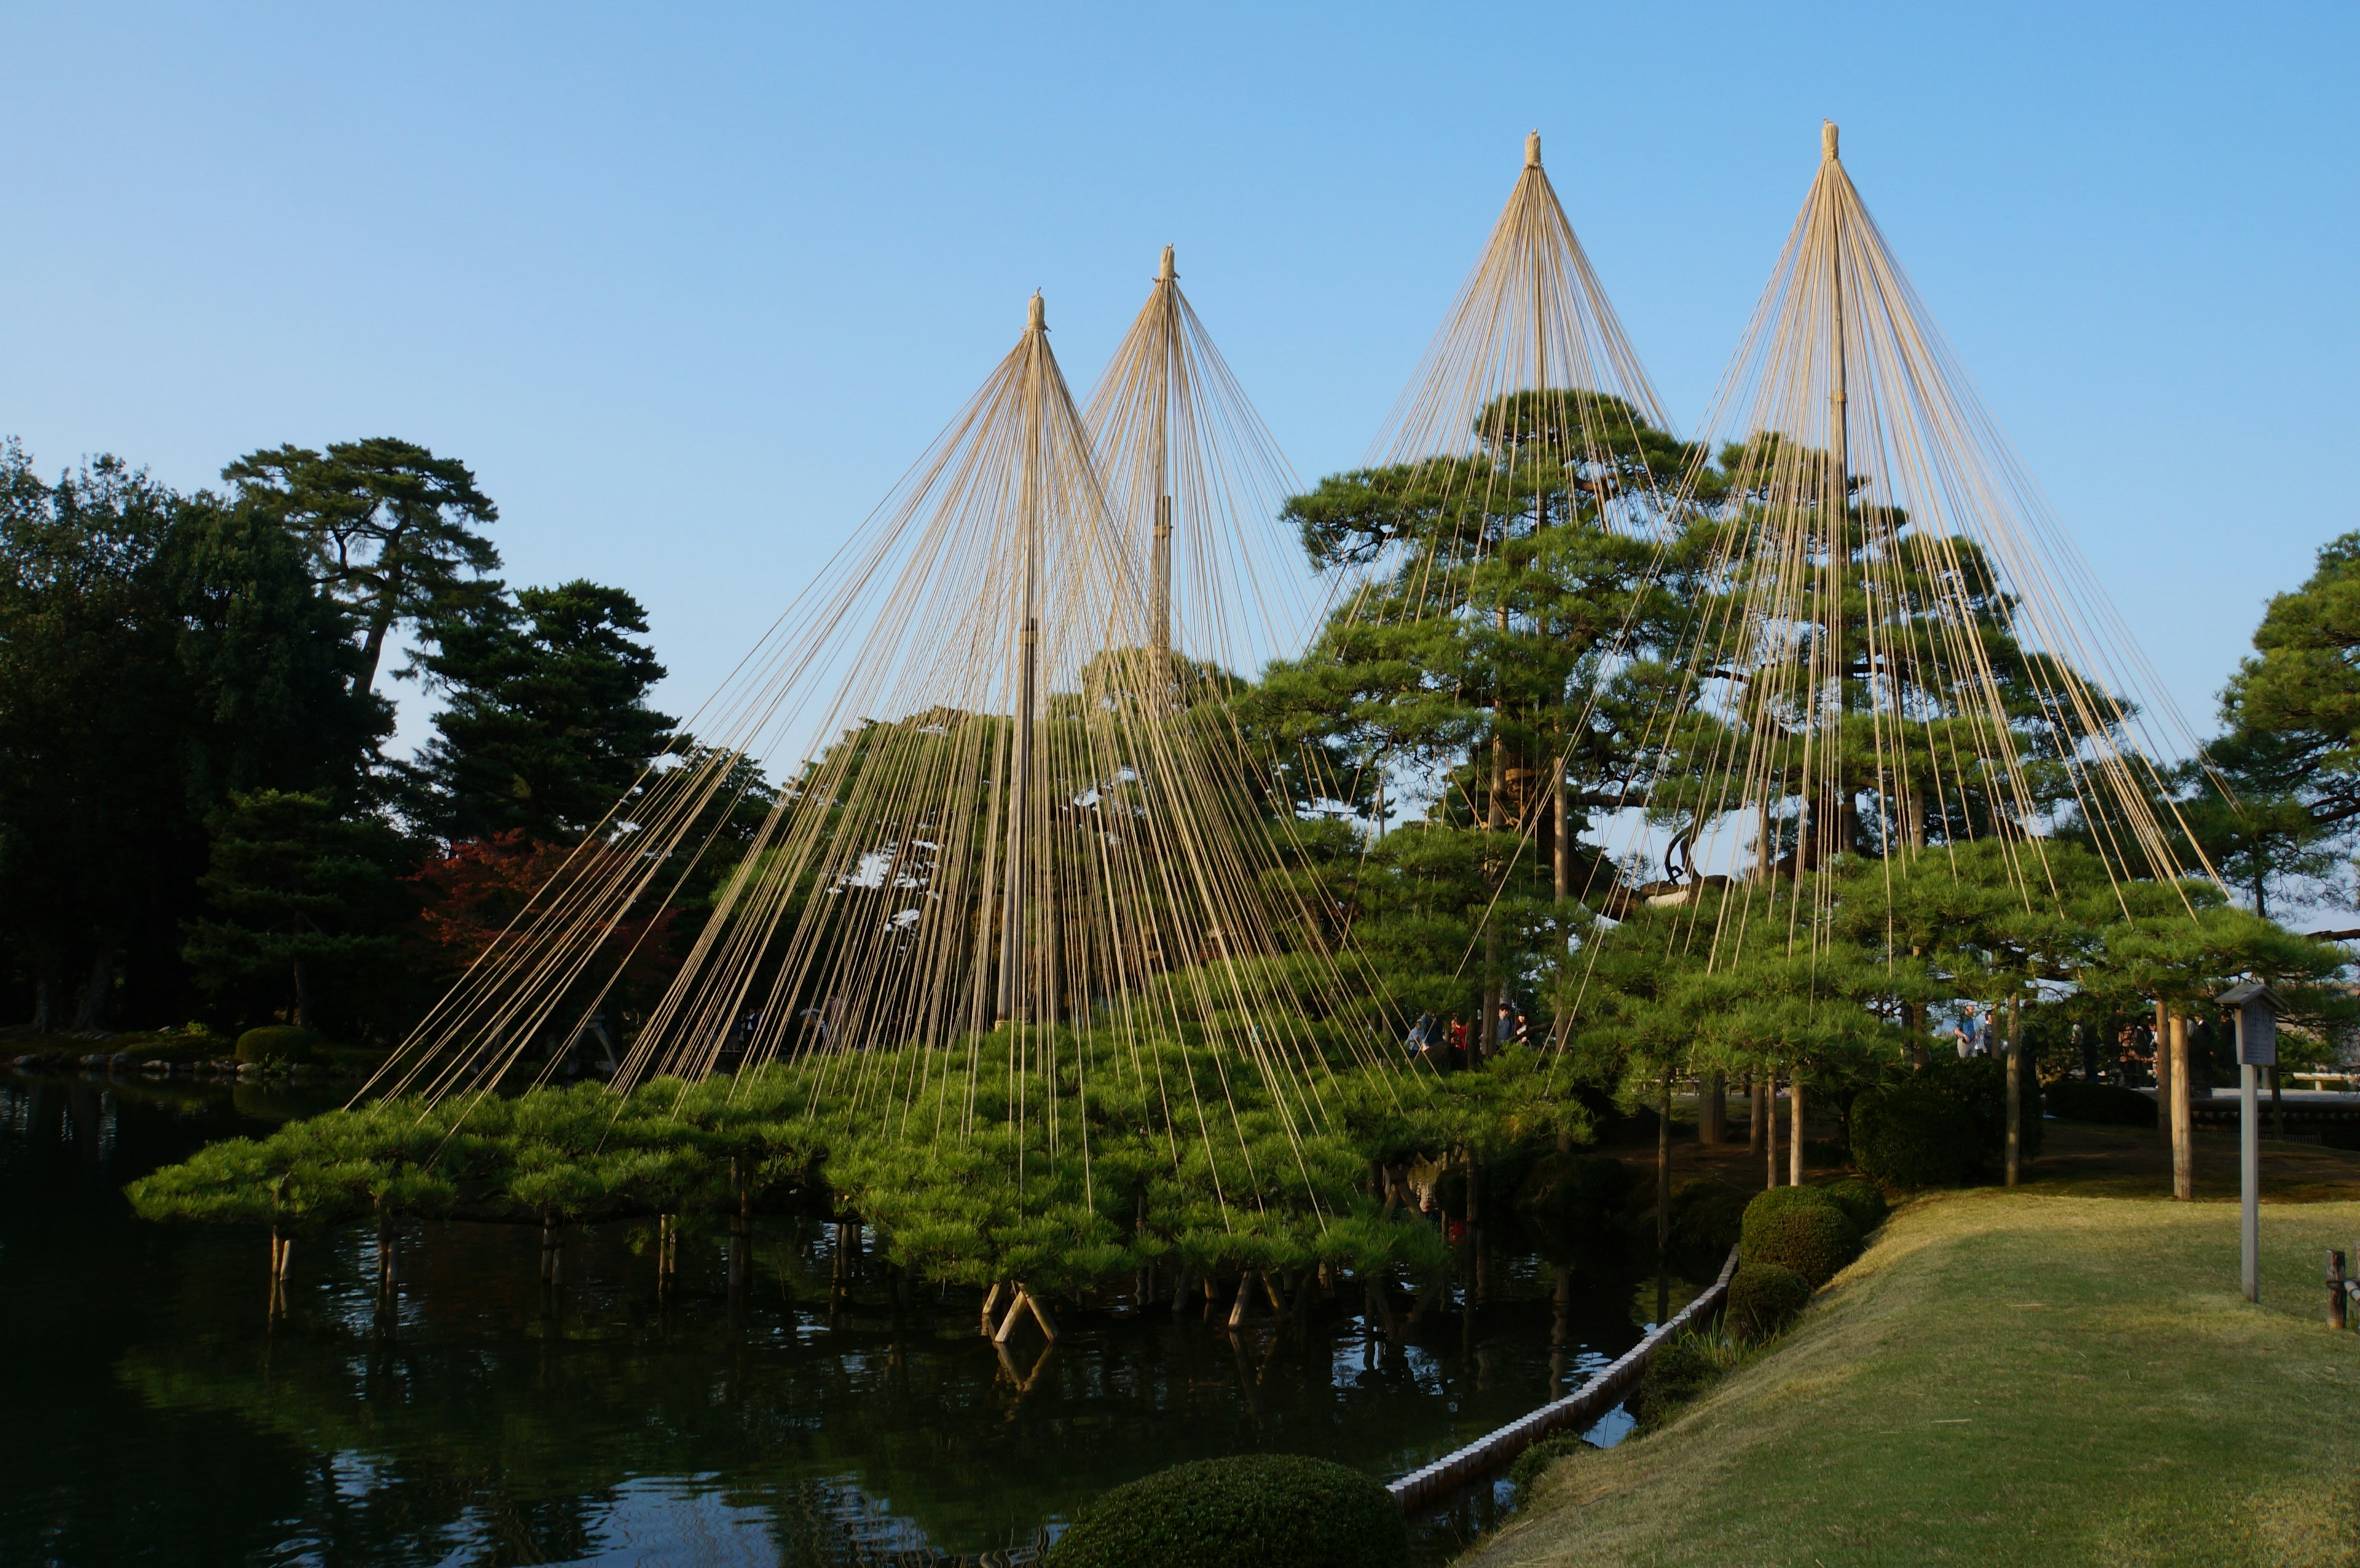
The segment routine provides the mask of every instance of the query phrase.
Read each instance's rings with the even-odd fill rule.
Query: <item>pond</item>
[[[1636,1342],[1633,1279],[1598,1270],[1552,1300],[1557,1273],[1530,1253],[1495,1252],[1480,1311],[1448,1301],[1391,1343],[1344,1298],[1283,1327],[1263,1315],[1233,1335],[1222,1311],[1070,1316],[1054,1350],[1029,1329],[1003,1350],[978,1334],[971,1291],[896,1301],[857,1228],[780,1220],[757,1228],[750,1278],[731,1292],[722,1235],[690,1231],[681,1243],[678,1285],[660,1292],[648,1225],[602,1226],[572,1239],[558,1290],[541,1289],[538,1233],[492,1225],[415,1225],[403,1238],[397,1308],[377,1311],[375,1239],[355,1230],[298,1245],[284,1317],[269,1316],[265,1239],[259,1233],[155,1228],[131,1217],[120,1184],[219,1137],[260,1130],[318,1105],[243,1087],[0,1073],[0,1560],[12,1563],[517,1564],[552,1563],[826,1565],[1030,1563],[1074,1509],[1105,1488],[1185,1459],[1258,1450],[1318,1454],[1388,1480],[1527,1410]],[[1498,1503],[1490,1487],[1420,1523],[1422,1558],[1437,1563]],[[1591,1435],[1610,1443],[1629,1425],[1618,1410]]]

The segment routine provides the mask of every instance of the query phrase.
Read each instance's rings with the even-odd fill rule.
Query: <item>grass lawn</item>
[[[2360,1200],[2317,1201],[2334,1190],[2354,1194],[2355,1157],[2307,1149],[2282,1197],[2262,1211],[2264,1302],[2254,1307],[2239,1296],[2235,1204],[2084,1195],[2076,1188],[2134,1190],[2111,1129],[2074,1129],[2029,1189],[1946,1193],[1907,1205],[1785,1337],[1656,1434],[1552,1466],[1523,1516],[1461,1562],[1493,1568],[1527,1564],[1878,1565],[1925,1563],[2077,1564],[2360,1563],[2360,1334],[2324,1330],[2323,1249],[2360,1244]]]

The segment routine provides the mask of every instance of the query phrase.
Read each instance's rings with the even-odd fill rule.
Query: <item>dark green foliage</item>
[[[321,1026],[323,993],[341,1020],[353,1017],[359,993],[389,984],[399,955],[396,931],[415,911],[394,871],[407,856],[400,836],[369,812],[338,811],[326,793],[265,791],[237,796],[213,817],[211,868],[200,882],[213,916],[191,926],[183,955],[199,985],[228,1003],[231,1013],[273,1012],[291,1001],[293,1023],[306,1029]]]
[[[1819,1187],[1801,1186],[1771,1189],[1755,1196],[1745,1209],[1741,1241],[1743,1262],[1775,1265],[1791,1270],[1813,1288],[1824,1284],[1859,1254],[1861,1232],[1842,1205]]]
[[[1744,1260],[1732,1279],[1724,1312],[1731,1333],[1741,1341],[1759,1341],[1780,1332],[1808,1301],[1812,1288],[1794,1271],[1775,1264]]]
[[[1408,1526],[1399,1507],[1380,1483],[1338,1464],[1300,1455],[1251,1454],[1185,1464],[1110,1490],[1083,1508],[1047,1556],[1048,1568],[1146,1568],[1164,1563],[1209,1568],[1407,1568]]]
[[[2347,1150],[2360,1150],[2360,1124],[2346,1122],[2330,1122],[2321,1129],[2321,1141],[2324,1147]]]
[[[356,690],[366,693],[376,677],[388,634],[395,626],[432,624],[457,616],[497,590],[487,575],[500,564],[497,550],[475,530],[498,517],[465,464],[397,438],[373,438],[329,445],[324,453],[290,445],[248,454],[223,471],[245,507],[303,543],[320,587],[361,624],[361,658],[354,675]]]
[[[355,683],[349,619],[310,582],[301,545],[266,519],[207,495],[180,496],[109,457],[48,485],[14,444],[0,449],[0,945],[37,994],[36,1028],[78,1029],[187,1018],[181,925],[199,913],[207,815],[236,791],[350,787],[389,723],[386,705]]]
[[[1921,1082],[1944,1093],[1966,1111],[1974,1130],[1981,1175],[1996,1176],[2005,1157],[2006,1127],[2006,1065],[2003,1057],[1995,1055],[1961,1059],[1937,1055],[1916,1077]],[[2041,1084],[2027,1062],[2021,1074],[2022,1114],[2021,1153],[2027,1160],[2038,1157],[2043,1146]]]
[[[1853,1163],[1865,1175],[1886,1185],[1906,1189],[1965,1185],[1978,1168],[1979,1151],[1973,1126],[1955,1099],[1928,1083],[1907,1082],[1863,1093],[1852,1105],[1852,1149]]]
[[[631,594],[579,580],[476,604],[431,627],[439,646],[423,663],[448,700],[422,760],[434,791],[418,808],[447,839],[472,839],[518,830],[545,843],[570,844],[606,818],[672,736],[673,720],[646,706],[646,693],[666,672],[639,637],[648,630],[644,612]]]
[[[2158,1107],[2155,1099],[2122,1086],[2069,1079],[2047,1084],[2044,1101],[2049,1111],[2060,1119],[2095,1124],[2153,1127],[2158,1125]]]
[[[1517,1457],[1509,1469],[1507,1478],[1515,1489],[1520,1501],[1525,1499],[1543,1474],[1559,1460],[1592,1452],[1601,1452],[1600,1446],[1577,1432],[1565,1432],[1551,1435],[1532,1445]]]
[[[266,1026],[246,1030],[238,1037],[235,1050],[238,1062],[266,1064],[286,1064],[311,1061],[321,1043],[319,1037],[310,1029],[288,1026]]]
[[[1648,1360],[1639,1386],[1626,1405],[1643,1434],[1660,1427],[1723,1377],[1735,1360],[1734,1346],[1689,1330],[1672,1336],[1660,1345]]]
[[[1551,1153],[1535,1163],[1513,1199],[1517,1214],[1540,1252],[1549,1262],[1574,1266],[1613,1267],[1620,1264],[1628,1247],[1629,1218],[1625,1211],[1643,1177],[1636,1169],[1611,1157]]]
[[[1709,1176],[1689,1181],[1674,1192],[1670,1212],[1672,1262],[1676,1270],[1691,1278],[1710,1279],[1717,1276],[1732,1247],[1739,1243],[1743,1217],[1754,1191]]]
[[[1863,1239],[1881,1225],[1890,1210],[1882,1188],[1875,1181],[1861,1178],[1847,1178],[1818,1188],[1844,1209]]]

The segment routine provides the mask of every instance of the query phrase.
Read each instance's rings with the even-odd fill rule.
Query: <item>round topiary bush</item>
[[[2075,1080],[2062,1080],[2045,1086],[2044,1095],[2049,1111],[2060,1119],[2095,1124],[2153,1127],[2158,1123],[2156,1100],[2122,1086]]]
[[[1804,1307],[1811,1293],[1811,1287],[1795,1272],[1780,1266],[1746,1259],[1731,1280],[1724,1317],[1732,1334],[1743,1340],[1759,1340],[1779,1332]]]
[[[1803,1186],[1772,1189],[1760,1193],[1747,1205],[1741,1233],[1742,1265],[1758,1262],[1790,1269],[1812,1288],[1824,1284],[1857,1255],[1862,1245],[1859,1229],[1840,1203],[1821,1188]]]
[[[1853,1103],[1852,1116],[1852,1151],[1854,1164],[1864,1175],[1896,1187],[1917,1188],[1964,1185],[1975,1169],[1979,1152],[1977,1128],[1969,1112],[1952,1096],[1928,1084],[1907,1083],[1863,1092]]]
[[[1403,1511],[1382,1484],[1339,1465],[1302,1455],[1251,1454],[1183,1464],[1109,1491],[1082,1509],[1045,1558],[1047,1568],[1142,1568],[1164,1563],[1206,1568],[1407,1568],[1410,1541]]]
[[[1846,1211],[1863,1240],[1888,1216],[1889,1206],[1880,1184],[1873,1181],[1855,1177],[1829,1183],[1819,1189]]]
[[[319,1037],[309,1029],[285,1026],[268,1026],[250,1029],[237,1038],[235,1055],[239,1062],[265,1064],[286,1064],[311,1060],[320,1041]]]

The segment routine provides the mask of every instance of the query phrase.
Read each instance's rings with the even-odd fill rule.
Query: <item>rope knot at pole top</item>
[[[1038,289],[1029,301],[1028,332],[1045,332],[1045,300]]]
[[[1525,150],[1524,166],[1529,169],[1537,169],[1542,166],[1540,133],[1536,128],[1528,132],[1525,141]]]
[[[1158,281],[1169,281],[1176,279],[1175,247],[1166,244],[1162,252]]]
[[[1833,120],[1823,120],[1822,134],[1823,160],[1833,162],[1840,161],[1839,149],[1839,128]]]

